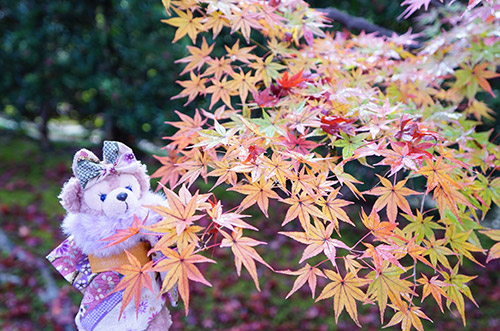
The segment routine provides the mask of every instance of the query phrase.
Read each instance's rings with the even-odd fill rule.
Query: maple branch
[[[344,12],[332,7],[328,7],[326,8],[318,8],[317,10],[326,14],[326,18],[327,17],[347,28],[349,30],[363,30],[368,33],[378,32],[381,35],[385,36],[390,37],[394,34],[397,35],[396,32],[372,23],[363,18],[359,17],[352,16]]]

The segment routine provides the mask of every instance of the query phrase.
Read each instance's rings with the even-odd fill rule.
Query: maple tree
[[[160,179],[160,187],[167,197],[167,205],[148,206],[164,218],[159,224],[143,228],[161,237],[155,250],[162,252],[165,257],[149,270],[166,272],[162,293],[178,286],[187,314],[189,301],[188,279],[210,285],[193,263],[213,262],[199,254],[204,251],[230,249],[239,276],[243,265],[259,290],[257,262],[282,274],[297,276],[287,299],[307,282],[314,298],[317,285],[324,286],[316,302],[332,297],[335,321],[344,309],[359,327],[357,304],[378,305],[381,322],[389,326],[401,324],[402,329],[423,329],[422,319],[429,320],[419,303],[431,296],[442,311],[444,298],[448,309],[456,309],[466,324],[464,297],[476,303],[466,283],[474,279],[460,270],[465,258],[480,264],[500,257],[500,243],[484,249],[481,236],[500,241],[498,231],[485,228],[481,223],[493,203],[500,205],[500,181],[496,178],[500,165],[500,149],[489,132],[477,132],[475,128],[492,114],[481,98],[495,94],[488,80],[499,76],[495,71],[500,59],[488,53],[500,54],[499,22],[494,18],[498,5],[493,1],[471,1],[465,10],[448,19],[451,24],[435,37],[417,46],[411,31],[401,36],[383,37],[372,34],[327,31],[328,20],[301,0],[285,1],[244,1],[180,0],[163,2],[167,12],[174,16],[163,22],[177,29],[174,42],[185,36],[190,55],[176,62],[184,64],[185,79],[178,82],[184,89],[176,98],[187,98],[187,104],[206,97],[208,109],[198,109],[193,117],[178,111],[180,122],[169,123],[179,129],[165,148],[169,155],[156,158],[163,164],[152,176]],[[305,246],[297,270],[283,270],[266,262],[254,247],[265,243],[248,236],[258,230],[244,212],[254,205],[268,218],[269,204],[281,204],[287,208],[286,214],[276,220],[285,230],[278,233]],[[225,211],[226,203],[211,192],[191,194],[189,190],[199,178],[206,181],[211,177],[217,177],[211,188],[222,186],[242,197],[236,209]],[[232,45],[225,45],[223,56],[212,54],[219,35],[224,29],[238,40]],[[356,244],[346,243],[340,235],[354,227],[361,228],[365,233]],[[430,1],[405,0],[401,5],[408,5],[402,16],[408,17],[421,7],[428,8]],[[109,239],[120,240],[133,233],[132,229]]]

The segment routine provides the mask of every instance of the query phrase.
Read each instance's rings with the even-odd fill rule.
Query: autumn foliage
[[[477,132],[476,127],[493,113],[482,99],[486,94],[495,95],[487,79],[496,78],[500,43],[494,2],[471,1],[470,7],[447,20],[453,23],[432,39],[418,46],[412,33],[388,38],[370,34],[353,35],[347,32],[327,32],[328,20],[301,0],[285,1],[162,1],[171,17],[163,22],[176,28],[175,42],[187,36],[192,43],[188,48],[190,55],[176,61],[184,65],[181,93],[175,98],[187,98],[188,104],[200,97],[210,99],[208,109],[200,109],[191,117],[178,110],[179,122],[168,123],[178,129],[165,146],[168,156],[157,156],[162,165],[155,174],[168,200],[168,206],[149,206],[163,217],[163,221],[145,230],[162,237],[154,249],[165,256],[147,271],[166,271],[162,292],[177,288],[188,312],[190,280],[211,286],[195,264],[214,261],[202,255],[216,249],[227,249],[232,252],[237,273],[246,268],[259,290],[258,268],[265,267],[296,278],[287,298],[307,283],[314,299],[319,284],[317,301],[332,300],[335,320],[344,310],[359,327],[358,308],[361,304],[378,305],[381,322],[388,326],[401,324],[402,329],[423,329],[422,319],[429,319],[420,306],[421,301],[432,300],[444,312],[445,308],[458,311],[465,325],[465,300],[476,302],[467,284],[476,277],[463,274],[460,268],[466,259],[479,265],[500,257],[500,242],[485,248],[484,238],[500,241],[500,231],[484,228],[481,223],[492,204],[500,204],[500,150],[488,132]],[[258,252],[266,243],[252,238],[258,230],[244,211],[255,205],[267,218],[270,202],[287,206],[286,215],[268,221],[282,223],[281,235],[304,246],[296,270],[282,270],[279,265],[270,266]],[[213,188],[220,185],[240,195],[239,206],[232,211],[211,192],[192,192],[188,189],[199,179],[213,179]],[[148,286],[149,278],[130,274],[145,272],[144,267],[126,267],[126,278],[132,286]],[[212,54],[223,30],[238,38],[233,45],[224,45],[225,54],[218,56]],[[364,235],[354,244],[347,244],[341,236],[355,227],[363,229]],[[404,1],[406,17],[431,1]],[[358,213],[346,213],[345,206],[354,205]]]

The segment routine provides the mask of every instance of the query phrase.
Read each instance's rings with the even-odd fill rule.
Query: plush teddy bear
[[[147,253],[154,242],[154,236],[146,235],[141,232],[116,245],[109,246],[110,242],[105,240],[121,229],[126,229],[132,225],[135,216],[149,225],[158,222],[163,218],[144,206],[166,203],[164,197],[151,192],[149,179],[145,165],[138,161],[130,148],[119,142],[105,141],[103,147],[103,159],[102,163],[92,152],[85,149],[79,150],[74,156],[72,168],[74,176],[65,183],[59,198],[67,213],[61,227],[69,237],[48,255],[48,259],[65,278],[84,294],[75,322],[79,330],[168,330],[172,322],[164,297],[159,294],[160,284],[159,274],[153,281],[153,293],[146,288],[142,289],[138,313],[133,299],[119,316],[123,297],[123,291],[111,293],[120,281],[122,275],[112,270],[122,265],[129,264],[125,250],[135,256],[143,265],[151,260]]]

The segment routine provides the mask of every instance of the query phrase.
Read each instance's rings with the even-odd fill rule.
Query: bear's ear
[[[141,192],[144,194],[150,190],[150,178],[147,173],[147,168],[144,164],[140,164],[137,170],[134,174],[139,183],[141,188]]]
[[[79,213],[81,206],[82,191],[80,182],[77,178],[73,177],[67,181],[64,185],[62,191],[58,197],[61,204],[67,212],[74,213]]]

